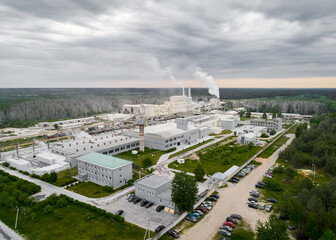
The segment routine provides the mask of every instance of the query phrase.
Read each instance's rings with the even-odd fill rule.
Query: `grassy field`
[[[289,138],[283,135],[270,146],[259,155],[258,157],[264,158],[268,158],[269,157],[278,149],[284,144],[286,143]]]
[[[57,174],[57,180],[55,184],[56,185],[60,187],[64,186],[73,182],[78,181],[70,176],[76,176],[78,174],[78,170],[77,167],[73,167],[75,168],[65,170],[58,173]]]
[[[73,186],[67,188],[67,190],[72,191],[87,197],[94,198],[99,198],[111,195],[114,192],[108,192],[103,189],[103,186],[90,182],[81,182]],[[120,188],[119,188],[114,191],[120,190]]]
[[[171,168],[176,169],[182,171],[194,173],[194,169],[195,169],[198,163],[198,161],[196,160],[185,159],[185,163],[184,164],[180,164],[175,161],[169,164],[168,167]]]
[[[117,240],[130,239],[142,239],[145,230],[129,223],[117,221],[108,216],[97,211],[95,207],[89,208],[78,202],[77,203],[63,200],[62,205],[58,204],[59,196],[52,196],[54,200],[50,197],[44,201],[38,202],[29,201],[28,194],[22,192],[34,186],[37,187],[35,184],[31,183],[26,187],[21,187],[24,181],[12,176],[5,177],[1,172],[0,176],[1,180],[1,184],[5,184],[7,187],[0,192],[1,199],[4,201],[0,206],[0,217],[1,221],[14,230],[16,214],[16,205],[19,209],[17,231],[24,236],[24,238],[30,240],[56,240],[60,239],[69,240],[113,239]],[[15,189],[16,194],[7,194],[8,188]]]
[[[198,144],[184,149],[180,151],[170,155],[169,158],[173,158],[174,157],[182,154],[194,149],[199,147],[205,144],[214,140],[216,139],[210,139],[208,140],[207,140],[203,142]]]
[[[216,144],[207,148],[201,150],[195,153],[200,157],[200,162],[203,166],[207,175],[211,175],[218,171],[223,172],[227,170],[233,165],[239,166],[246,162],[250,158],[258,152],[262,148],[255,146],[242,146],[238,145],[233,142],[231,142],[224,145]],[[168,167],[179,170],[193,173],[198,161],[194,160],[186,159],[184,164],[179,164],[175,161],[169,164]]]
[[[138,151],[138,154],[132,154],[132,150],[115,155],[113,156],[131,161],[135,164],[141,166],[142,166],[142,161],[146,158],[148,158],[152,160],[153,165],[155,165],[160,157],[161,157],[161,155],[177,150],[175,148],[165,151],[158,150],[145,148],[145,151],[143,152]]]
[[[210,149],[205,149],[196,153],[200,157],[200,161],[204,168],[207,175],[211,175],[217,172],[224,172],[230,168],[233,165],[241,166],[244,163],[261,149],[261,147],[255,146],[241,146],[234,143],[236,142],[231,142],[224,145],[218,146],[214,148]]]
[[[232,232],[230,239],[233,240],[254,240],[255,236],[255,235],[250,226],[244,220],[240,220]],[[214,240],[219,240],[223,237],[219,232],[211,239]]]
[[[217,134],[212,134],[214,133],[209,134],[209,136],[218,136],[226,134],[228,134],[232,133],[232,131],[227,129],[223,130],[221,133]]]

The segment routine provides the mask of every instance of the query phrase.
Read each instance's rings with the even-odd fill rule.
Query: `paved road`
[[[25,240],[20,235],[13,230],[11,229],[5,224],[1,221],[0,222],[0,240]]]
[[[249,190],[253,189],[256,182],[261,179],[264,174],[275,162],[278,157],[279,152],[285,149],[292,141],[296,136],[293,134],[287,134],[291,138],[271,156],[267,159],[261,165],[251,172],[237,184],[231,184],[226,188],[222,188],[218,190],[221,196],[214,208],[199,222],[185,232],[180,239],[190,240],[191,239],[196,240],[211,239],[217,233],[220,226],[225,221],[226,217],[233,213],[237,213],[243,216],[244,220],[250,225],[254,231],[258,219],[263,222],[268,220],[269,214],[264,211],[248,208],[246,203],[249,196]]]

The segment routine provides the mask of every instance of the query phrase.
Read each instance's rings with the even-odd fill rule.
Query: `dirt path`
[[[262,178],[263,174],[273,165],[278,157],[279,152],[283,150],[291,143],[295,136],[290,133],[290,139],[271,156],[263,161],[262,165],[261,165],[251,172],[236,185],[229,183],[229,187],[225,188],[219,189],[220,198],[208,215],[205,217],[193,227],[187,230],[181,237],[181,239],[189,240],[190,239],[196,240],[211,239],[217,232],[221,224],[225,221],[226,217],[233,213],[237,213],[243,216],[244,220],[255,230],[256,225],[258,220],[264,222],[268,220],[269,214],[264,211],[249,208],[247,205],[247,200],[249,196],[249,190],[254,189],[255,183]]]

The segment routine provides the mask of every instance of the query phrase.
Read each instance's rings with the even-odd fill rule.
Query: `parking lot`
[[[114,202],[104,206],[103,208],[110,212],[114,213],[119,210],[123,210],[124,212],[122,215],[126,221],[132,223],[141,227],[145,229],[148,227],[148,218],[150,222],[150,228],[153,232],[157,226],[162,225],[167,226],[171,223],[175,221],[179,216],[178,214],[173,214],[165,212],[164,210],[160,212],[156,212],[156,207],[159,205],[154,205],[149,208],[141,207],[139,203],[135,204],[126,200],[125,196]]]
[[[250,196],[249,190],[254,189],[257,181],[261,180],[266,171],[273,165],[278,156],[278,153],[284,149],[294,138],[291,134],[289,139],[285,145],[280,148],[268,159],[264,159],[262,164],[243,178],[238,184],[228,183],[228,187],[219,189],[218,191],[221,197],[210,213],[208,214],[199,222],[193,227],[188,229],[182,234],[180,239],[196,239],[194,240],[203,239],[211,239],[218,232],[219,228],[230,214],[235,213],[239,214],[243,217],[244,221],[251,225],[251,226],[254,231],[258,220],[262,222],[268,221],[269,213],[263,210],[258,210],[248,207],[247,200]]]

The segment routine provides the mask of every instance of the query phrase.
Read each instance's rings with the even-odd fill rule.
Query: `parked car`
[[[258,193],[259,195],[259,191],[257,190],[252,189],[252,190],[249,191],[249,193]]]
[[[239,181],[235,179],[231,178],[229,181],[233,183],[238,183]]]
[[[155,230],[156,233],[160,232],[161,230],[165,228],[165,226],[163,225],[159,225]]]
[[[254,203],[250,202],[252,203],[248,203],[248,207],[256,209],[258,209],[258,204]]]
[[[195,208],[194,212],[196,212],[200,214],[201,215],[205,214],[200,210],[196,210]]]
[[[213,197],[219,199],[221,197],[217,194],[213,194],[209,197]]]
[[[264,189],[265,188],[264,185],[262,185],[256,184],[255,187],[257,188]]]
[[[226,230],[231,232],[233,229],[232,227],[226,225],[222,225],[221,227],[220,225],[220,229]]]
[[[141,202],[142,199],[138,197],[134,200],[133,199],[133,203],[136,204],[140,202]]]
[[[211,206],[206,204],[204,204],[200,205],[204,208],[208,209],[206,210],[211,210],[213,208]]]
[[[273,208],[272,205],[267,205],[265,209],[265,211],[270,212],[272,209]]]
[[[278,201],[276,199],[272,198],[266,200],[269,202],[274,203],[278,203]]]
[[[223,224],[231,227],[233,228],[236,226],[231,222],[225,221]]]
[[[258,181],[257,184],[265,186],[263,185],[267,185],[262,181]]]
[[[173,237],[173,238],[178,239],[180,236],[178,232],[174,230],[170,230],[166,233],[169,233],[167,234]]]
[[[156,209],[157,212],[161,212],[165,207],[163,205],[159,205]]]
[[[133,198],[137,198],[135,196],[131,196],[128,198],[128,202],[131,202],[135,199]]]
[[[238,181],[240,181],[240,178],[234,176],[234,177],[231,178],[234,179]]]
[[[223,237],[219,240],[231,240],[229,238]]]
[[[154,204],[153,202],[148,202],[145,207],[148,208],[152,207]]]
[[[224,230],[220,230],[220,234],[224,236],[230,237],[231,235],[232,234],[228,231]]]
[[[258,199],[251,197],[252,198],[248,198],[248,201],[258,202]]]
[[[133,194],[128,194],[126,197],[127,201],[128,200],[135,195]]]
[[[238,222],[236,219],[229,217],[228,218],[227,216],[226,221],[234,223],[236,225]]]
[[[200,216],[197,212],[197,214],[195,213],[189,213],[189,217],[190,216],[197,218],[197,219],[201,217]]]
[[[238,220],[242,219],[242,216],[238,214],[232,214],[229,216],[236,219],[240,219]]]
[[[273,176],[273,174],[269,172],[264,173],[267,175]]]
[[[251,195],[249,196],[255,197],[259,197],[259,193],[253,192],[249,194]]]
[[[213,202],[217,202],[219,200],[217,198],[213,197],[209,197],[208,200]]]
[[[188,215],[186,218],[186,220],[196,223],[194,222],[197,222],[197,218],[193,217]]]
[[[260,203],[259,208],[260,210],[264,210],[266,206],[264,203]]]
[[[148,201],[144,199],[144,200],[141,201],[140,206],[145,206],[148,202]]]
[[[117,215],[121,216],[122,215],[124,211],[123,210],[119,210],[114,214]]]
[[[203,207],[199,207],[195,209],[198,210],[199,210],[203,212],[204,214],[207,210],[207,209]]]
[[[212,208],[213,204],[211,201],[210,201],[204,201],[203,203],[210,205]]]
[[[265,174],[264,177],[268,178],[272,178],[272,176]]]

